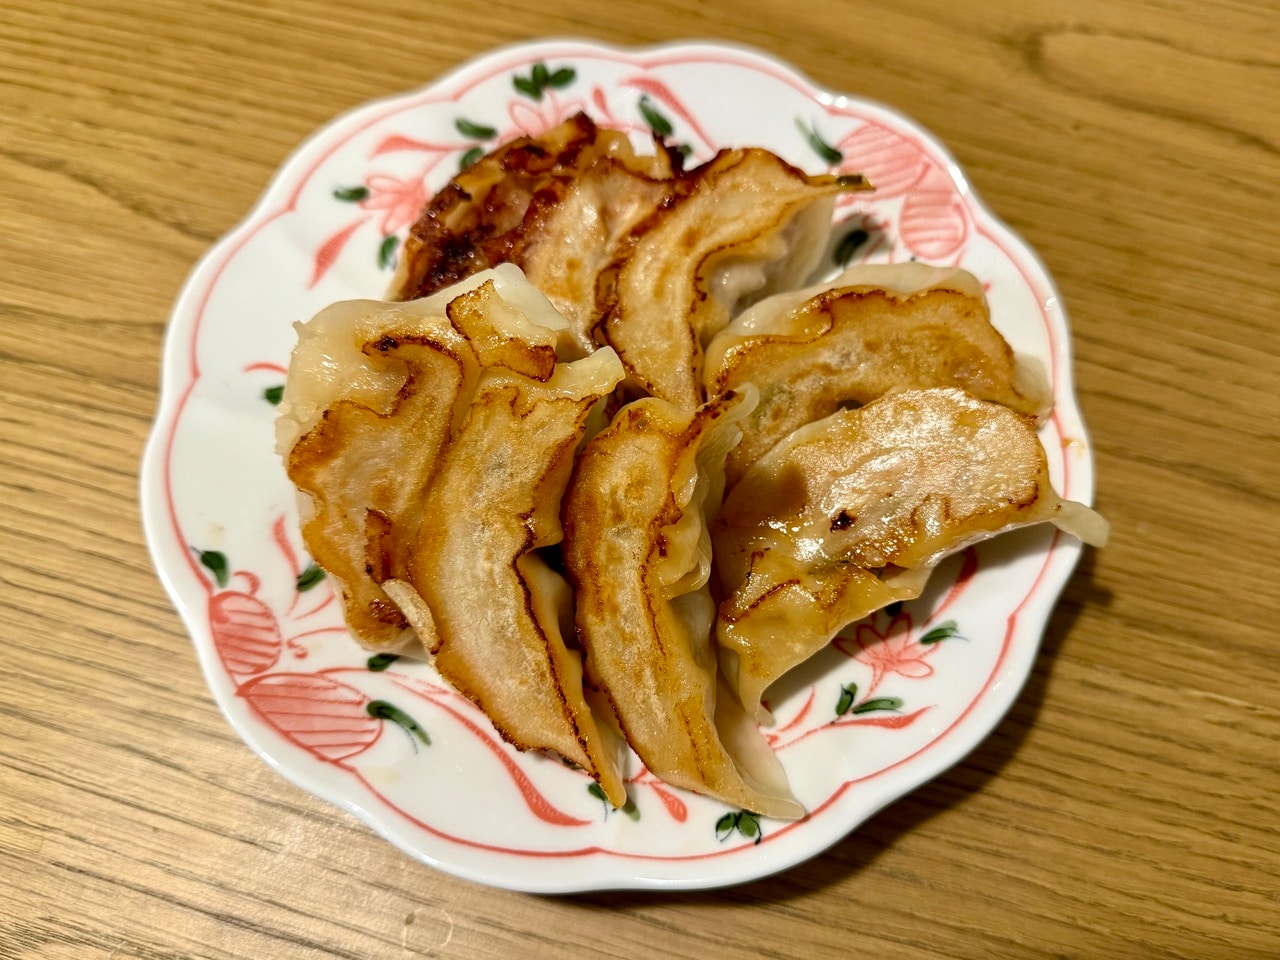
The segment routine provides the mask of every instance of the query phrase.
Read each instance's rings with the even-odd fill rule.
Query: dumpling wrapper
[[[446,304],[460,293],[492,280],[509,292],[524,282],[514,268],[472,276],[465,284],[432,297],[399,304],[362,300],[335,303],[305,323],[295,324],[297,336],[276,421],[276,447],[298,492],[302,536],[310,555],[336,584],[351,633],[366,648],[386,652],[413,652],[418,646],[414,629],[380,584],[407,576],[406,558],[421,518],[421,501],[452,433],[462,419],[478,382],[480,364],[468,340],[447,320]]]
[[[746,310],[712,340],[707,349],[704,376],[709,397],[751,382],[761,391],[761,402],[743,426],[743,441],[731,454],[725,471],[730,490],[754,462],[793,430],[831,414],[845,404],[864,404],[895,389],[957,387],[980,399],[999,402],[1023,414],[1044,417],[1052,407],[1051,393],[1042,367],[1033,358],[1017,357],[993,325],[980,281],[958,268],[905,263],[854,266],[828,283],[771,297]]]
[[[408,236],[389,295],[396,300],[426,296],[477,271],[504,262],[515,263],[567,320],[582,351],[594,350],[593,331],[599,321],[596,284],[632,230],[672,195],[679,157],[654,139],[652,152],[638,155],[625,132],[601,128],[581,112],[537,137],[521,137],[503,144],[461,172],[430,201]]]
[[[629,395],[656,394],[691,410],[701,402],[701,350],[745,300],[798,286],[813,272],[824,252],[836,193],[871,188],[861,176],[808,176],[763,148],[724,151],[695,169],[683,171],[681,155],[654,138],[652,154],[637,153],[625,132],[598,127],[581,113],[534,138],[522,137],[505,143],[463,171],[431,199],[408,236],[389,295],[399,300],[425,296],[486,267],[505,262],[516,263],[567,319],[582,351],[606,344],[615,347],[628,371]]]
[[[512,264],[481,273],[432,297],[405,303],[356,302],[333,305],[300,329],[276,429],[279,448],[298,490],[307,550],[338,584],[351,634],[369,649],[435,656],[438,672],[487,711],[502,734],[521,748],[553,750],[590,773],[616,805],[626,801],[610,743],[597,727],[583,697],[580,657],[565,647],[561,627],[571,623],[569,586],[532,551],[559,538],[558,503],[591,409],[620,382],[623,368],[610,350],[570,363],[559,362],[557,352],[577,352],[566,322]],[[443,561],[435,550],[441,537],[449,539]]]
[[[467,415],[430,486],[410,565],[410,580],[429,609],[438,639],[431,651],[437,671],[483,710],[505,739],[522,749],[549,749],[586,770],[600,783],[611,803],[621,807],[627,797],[609,743],[598,728],[583,693],[581,656],[566,647],[561,625],[571,625],[572,602],[566,582],[534,551],[561,541],[560,502],[593,405],[613,391],[623,373],[614,351],[603,349],[586,358],[557,365],[540,375],[525,372],[536,367],[536,356],[485,369]],[[450,303],[449,313],[458,329],[471,329],[507,309],[492,288],[486,286]]]
[[[760,297],[799,285],[814,272],[825,249],[836,194],[871,187],[859,176],[808,175],[764,149],[725,150],[681,179],[679,196],[638,227],[629,245],[625,245],[610,289],[603,290],[603,321],[595,339],[614,347],[627,370],[627,389],[634,395],[655,395],[691,412],[703,401],[702,372],[703,348],[749,297]]]
[[[723,672],[748,712],[767,722],[761,699],[769,684],[823,648],[841,628],[892,602],[918,597],[931,570],[948,554],[1004,531],[1047,521],[1097,547],[1106,542],[1107,522],[1085,505],[1061,499],[1050,486],[1046,457],[1031,420],[998,404],[977,400],[957,389],[907,390],[833,415],[795,431],[755,463],[729,495],[712,532],[715,554],[725,596],[717,616],[717,635]]]
[[[648,769],[667,783],[716,797],[734,806],[789,820],[804,815],[787,784],[784,772],[753,721],[723,694],[717,697],[717,668],[711,640],[716,608],[708,586],[711,556],[706,517],[716,510],[722,492],[722,460],[739,435],[736,425],[755,400],[748,394],[728,395],[692,413],[653,397],[628,404],[581,452],[564,503],[564,562],[576,595],[578,637],[586,655],[586,680],[606,697],[626,738]]]

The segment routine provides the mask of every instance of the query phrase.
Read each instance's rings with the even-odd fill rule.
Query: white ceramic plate
[[[425,199],[455,173],[464,157],[517,134],[538,134],[578,110],[642,136],[659,127],[700,162],[722,146],[766,145],[803,169],[865,172],[878,190],[843,198],[832,259],[887,261],[911,258],[966,267],[986,283],[994,322],[1016,349],[1042,358],[1052,377],[1057,407],[1042,433],[1056,487],[1071,499],[1091,501],[1093,465],[1071,388],[1068,331],[1060,299],[1038,258],[978,201],[950,155],[919,126],[881,105],[825,92],[783,64],[741,48],[699,43],[630,50],[557,40],[502,49],[467,64],[422,90],[363,106],[318,131],[282,167],[254,212],[199,263],[174,308],[165,352],[162,401],[143,467],[142,493],[147,534],[161,576],[188,626],[212,691],[236,731],[270,764],[299,786],[352,812],[410,855],[474,881],[541,893],[629,887],[700,888],[741,882],[784,869],[822,851],[884,806],[958,761],[998,724],[1031,670],[1041,632],[1080,548],[1048,527],[1004,537],[946,562],[927,597],[858,626],[772,692],[777,724],[768,733],[809,816],[796,824],[765,820],[642,777],[631,782],[629,809],[610,812],[581,774],[545,757],[520,754],[502,743],[483,716],[422,664],[373,661],[349,638],[330,587],[311,566],[298,539],[293,492],[273,451],[273,392],[280,388],[294,337],[291,325],[339,299],[381,296],[400,241]]]

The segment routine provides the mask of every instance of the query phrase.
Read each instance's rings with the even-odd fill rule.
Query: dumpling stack
[[[703,349],[746,301],[798,286],[817,268],[827,239],[836,195],[870,188],[860,176],[807,175],[763,148],[723,150],[709,161],[685,172],[680,154],[655,140],[653,155],[637,156],[625,134],[600,128],[581,113],[537,138],[517,138],[466,169],[435,197],[412,228],[389,296],[399,300],[430,295],[478,270],[506,261],[521,266],[529,280],[563,313],[584,350],[612,345],[625,365],[627,396],[657,396],[690,409],[705,400],[700,381]]]
[[[580,658],[567,647],[560,627],[570,608],[569,588],[536,551],[561,540],[560,502],[592,409],[622,380],[622,367],[610,348],[576,359],[565,321],[512,265],[504,265],[468,279],[446,294],[401,304],[361,301],[333,305],[300,329],[278,420],[278,441],[288,473],[301,493],[302,535],[313,556],[339,584],[351,632],[368,649],[416,652],[431,657],[441,675],[483,709],[506,739],[524,749],[550,749],[590,773],[614,804],[625,803],[625,791],[611,752],[585,699]]]
[[[512,141],[462,173],[429,203],[410,236],[389,301],[338,303],[300,326],[277,428],[278,449],[300,494],[304,542],[341,591],[351,634],[369,649],[417,653],[488,714],[498,732],[518,748],[552,751],[589,773],[616,807],[627,798],[611,732],[619,731],[654,776],[756,813],[788,819],[804,815],[757,724],[770,720],[761,700],[769,684],[822,648],[841,627],[895,601],[915,597],[942,556],[1005,529],[1045,521],[1100,545],[1107,526],[1093,511],[1055,495],[1035,430],[1052,403],[1042,371],[1014,354],[991,324],[981,286],[966,272],[914,264],[855,268],[822,286],[797,289],[814,271],[827,242],[834,196],[868,186],[861,179],[806,175],[763,149],[726,150],[690,171],[662,144],[637,155],[626,136],[578,116],[538,138]]]

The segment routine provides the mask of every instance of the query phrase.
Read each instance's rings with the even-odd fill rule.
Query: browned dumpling
[[[565,646],[560,623],[570,621],[572,604],[567,585],[535,551],[561,541],[560,501],[592,407],[618,384],[623,371],[611,349],[537,373],[534,349],[524,360],[485,369],[465,421],[445,455],[422,508],[430,521],[420,526],[410,566],[410,580],[430,611],[438,639],[431,651],[439,674],[481,707],[504,737],[520,748],[550,749],[595,775],[616,807],[625,803],[625,788],[583,695],[581,658]],[[486,303],[499,295],[487,285],[451,303],[449,312],[459,327],[464,313],[493,314],[506,308]]]
[[[536,138],[522,137],[501,146],[462,172],[431,200],[408,236],[389,296],[405,300],[428,295],[477,271],[504,262],[516,263],[567,319],[582,351],[606,344],[614,347],[626,366],[628,396],[656,395],[691,410],[702,401],[702,349],[744,302],[804,283],[825,250],[835,194],[870,187],[861,177],[809,176],[764,149],[725,150],[693,170],[682,170],[680,156],[655,139],[652,154],[637,154],[624,132],[600,128],[581,113]]]
[[[416,635],[398,605],[383,591],[382,582],[407,577],[408,548],[416,536],[423,498],[451,436],[452,425],[467,409],[478,381],[480,366],[467,340],[449,322],[445,309],[448,295],[395,305],[374,301],[337,302],[297,328],[298,342],[293,352],[276,425],[278,451],[284,459],[287,474],[298,489],[302,537],[312,558],[330,577],[343,600],[345,617],[352,634],[367,649],[404,652],[417,646]]]
[[[651,154],[637,155],[624,132],[600,128],[580,113],[538,137],[522,137],[506,143],[456,176],[428,205],[407,238],[389,297],[407,300],[428,295],[478,271],[505,262],[515,263],[568,321],[583,351],[594,348],[593,331],[598,322],[597,283],[630,232],[670,197],[675,188],[672,155],[656,140]]]
[[[707,350],[705,380],[709,396],[751,382],[761,391],[761,403],[743,425],[744,441],[731,454],[726,470],[730,489],[753,462],[795,429],[832,413],[844,405],[864,404],[893,390],[958,386],[976,398],[999,402],[1021,413],[1043,417],[1051,407],[1050,387],[1038,363],[1016,356],[991,323],[981,284],[965,270],[906,263],[855,266],[826,284],[772,297],[751,307],[714,338]]]
[[[821,649],[844,626],[893,601],[917,597],[929,572],[946,554],[1006,530],[1047,521],[1089,543],[1101,546],[1108,530],[1105,521],[1085,505],[1060,499],[1050,485],[1046,459],[1031,419],[998,404],[977,400],[957,389],[907,390],[833,415],[795,431],[757,461],[728,496],[712,536],[725,597],[718,612],[717,633],[724,673],[747,711],[767,720],[759,701],[770,683]]]
[[[629,404],[581,452],[564,504],[564,562],[576,594],[578,635],[586,656],[587,681],[603,693],[629,743],[650,771],[668,783],[717,797],[730,804],[770,816],[793,818],[803,814],[785,782],[785,776],[757,728],[727,693],[717,698],[717,668],[711,638],[716,609],[708,587],[711,558],[706,516],[716,510],[722,489],[721,469],[725,454],[739,436],[735,423],[749,410],[753,397],[730,394],[692,413],[653,397]]]
[[[603,323],[596,340],[614,346],[626,367],[628,389],[635,395],[656,395],[689,411],[702,402],[703,348],[747,299],[789,289],[805,281],[819,263],[829,234],[834,198],[839,192],[870,188],[861,177],[809,176],[766,150],[750,149],[725,150],[683,177],[678,198],[653,214],[624,247],[614,283],[605,293]]]
[[[398,305],[366,301],[335,305],[301,327],[278,422],[278,443],[301,497],[304,541],[313,557],[338,583],[352,636],[369,648],[431,655],[441,675],[485,710],[504,737],[522,749],[549,749],[587,770],[618,806],[626,800],[616,763],[583,697],[580,657],[565,646],[560,624],[570,622],[568,585],[534,551],[559,539],[560,498],[592,408],[620,382],[623,368],[607,348],[573,362],[561,362],[556,351],[571,347],[567,324],[509,263],[431,297]]]

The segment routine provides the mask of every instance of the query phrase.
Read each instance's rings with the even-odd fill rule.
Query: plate
[[[777,723],[766,731],[809,814],[797,823],[774,822],[671,787],[642,773],[630,781],[628,807],[611,811],[581,773],[545,756],[519,753],[498,739],[485,717],[423,664],[368,655],[350,639],[330,585],[305,555],[297,531],[293,491],[273,450],[273,418],[294,337],[292,327],[338,299],[378,297],[387,287],[401,240],[426,199],[469,160],[515,134],[539,134],[579,110],[642,141],[656,129],[699,162],[723,146],[765,145],[806,171],[862,171],[878,189],[841,199],[829,263],[915,259],[967,268],[986,286],[994,323],[1017,350],[1041,358],[1051,375],[1057,409],[1041,431],[1055,485],[1068,499],[1092,500],[1092,459],[1072,393],[1067,320],[1052,282],[1036,256],[980,203],[947,150],[918,125],[880,104],[824,91],[783,63],[747,49],[703,42],[625,50],[579,41],[547,41],[501,49],[468,63],[422,90],[363,106],[318,131],[285,163],[250,216],[200,261],[174,307],[164,354],[162,399],[143,463],[142,496],[147,537],[161,578],[185,621],[213,695],[235,730],[264,760],[300,787],[349,811],[415,858],[472,881],[538,893],[623,888],[703,888],[738,883],[783,870],[821,852],[886,805],[957,762],[996,726],[1030,673],[1045,622],[1080,553],[1076,542],[1045,527],[1009,535],[947,560],[921,599],[857,625],[770,692]]]

